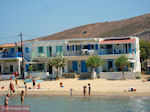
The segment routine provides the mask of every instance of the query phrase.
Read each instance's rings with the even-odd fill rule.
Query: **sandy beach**
[[[91,96],[106,95],[124,95],[131,96],[129,95],[142,96],[150,96],[150,81],[144,82],[141,80],[110,80],[100,79],[88,80],[70,79],[60,79],[58,80],[46,81],[40,82],[41,89],[32,89],[28,89],[28,94],[34,94],[41,95],[45,94],[52,95],[70,95],[70,88],[74,89],[73,90],[73,94],[74,96],[79,95],[83,95],[83,86],[87,86],[88,87],[87,84],[90,83],[91,85]],[[0,81],[0,94],[2,95],[3,94],[9,93],[8,89],[9,85],[10,82],[12,81],[14,85],[15,85],[15,81],[13,80],[9,81],[9,80],[5,81]],[[24,81],[22,80],[18,80],[18,86],[15,86],[15,93],[12,94],[18,94],[21,92],[19,91],[25,90],[24,85]],[[128,92],[128,89],[132,87],[136,89],[136,91],[134,92]],[[27,87],[31,87],[32,88],[32,83],[27,83]],[[60,83],[62,82],[64,87],[60,87]],[[1,88],[3,85],[4,87],[4,89]],[[88,88],[87,89],[88,92]]]

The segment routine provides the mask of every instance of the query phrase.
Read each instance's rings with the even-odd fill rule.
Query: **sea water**
[[[25,96],[25,99],[24,104],[21,104],[20,97],[21,96],[13,95],[13,96],[11,95],[9,99],[9,105],[26,105],[30,105],[31,111],[32,112],[150,112],[150,97],[143,97],[127,96],[129,97],[121,96],[108,96],[90,97],[77,97],[57,96],[39,95],[31,95]],[[0,96],[0,105],[4,105],[4,100],[6,96]]]

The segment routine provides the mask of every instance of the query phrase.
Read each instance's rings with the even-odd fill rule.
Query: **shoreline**
[[[128,96],[126,97],[131,96],[142,96],[140,97],[145,96],[150,96],[150,93],[146,93],[132,92],[127,92],[129,91],[123,92],[97,92],[93,91],[92,93],[91,91],[91,97],[94,97],[105,96],[103,97],[107,96],[105,97],[110,96],[118,96],[122,97],[121,96],[125,97]],[[70,91],[29,91],[28,90],[27,95],[37,95],[42,96],[46,95],[55,96],[71,96],[70,93]],[[10,94],[11,95],[19,95],[21,91],[17,91],[14,93],[7,92],[5,91],[1,91],[0,93],[0,97],[2,95]],[[75,91],[77,92],[73,92],[73,96],[83,96],[83,92],[81,91]],[[85,95],[88,96],[88,93]]]

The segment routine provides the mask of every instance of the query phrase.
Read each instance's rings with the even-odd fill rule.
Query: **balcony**
[[[115,50],[111,49],[102,49],[99,51],[99,55],[103,55],[116,54],[131,54],[136,51],[133,49],[134,50],[130,49],[123,49],[125,50],[119,49],[113,49]]]
[[[64,53],[64,56],[84,56],[97,55],[98,54],[98,50],[92,50],[84,49],[80,49],[82,50],[74,51],[68,51]]]
[[[21,57],[22,55],[22,53],[20,52],[16,52],[18,53],[2,53],[0,54],[0,58],[8,58]]]

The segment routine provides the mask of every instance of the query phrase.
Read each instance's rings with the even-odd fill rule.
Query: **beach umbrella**
[[[33,79],[27,79],[23,82],[26,83],[32,83],[33,81]],[[43,80],[38,80],[40,79],[34,81],[39,82],[45,81]]]

